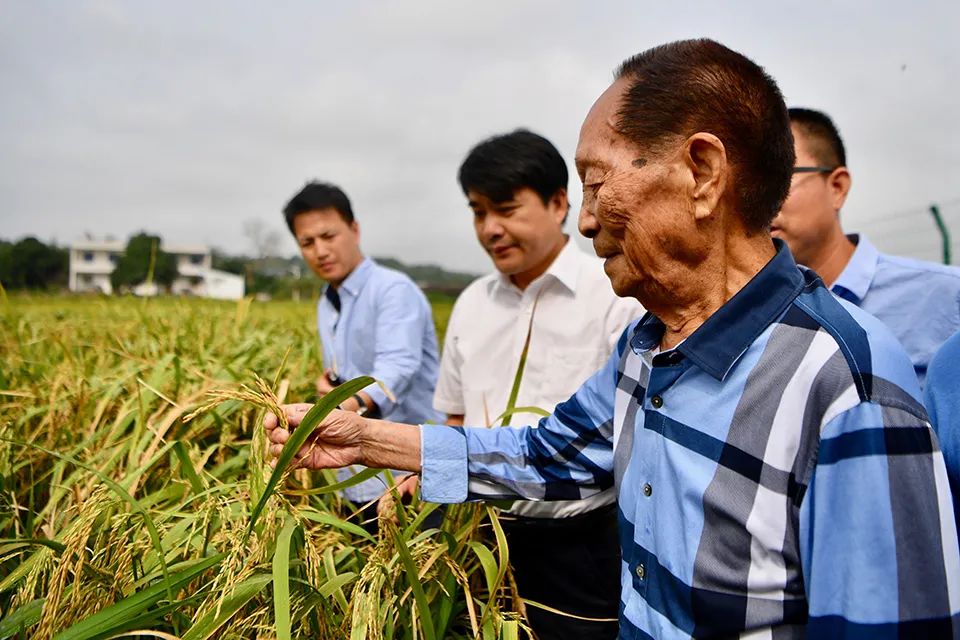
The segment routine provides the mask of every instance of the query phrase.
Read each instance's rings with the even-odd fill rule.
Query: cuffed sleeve
[[[440,503],[457,503],[466,501],[468,494],[467,459],[467,448],[465,435],[461,428],[435,425],[422,425],[421,430],[421,497],[426,501]]]

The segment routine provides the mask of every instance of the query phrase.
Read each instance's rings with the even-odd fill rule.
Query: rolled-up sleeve
[[[421,430],[421,492],[424,500],[440,503],[457,503],[466,501],[468,496],[467,455],[466,439],[463,428],[435,425],[422,425]]]
[[[422,430],[422,496],[430,502],[455,502],[476,499],[522,498],[528,500],[565,500],[585,498],[613,486],[612,419],[619,353],[615,351],[602,369],[584,383],[570,399],[557,406],[553,414],[541,420],[538,426],[485,428],[424,426]]]

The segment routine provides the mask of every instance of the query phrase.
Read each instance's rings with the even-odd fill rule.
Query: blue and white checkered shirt
[[[814,273],[797,267],[781,242],[776,257],[742,290],[675,349],[654,356],[665,327],[652,314],[629,326],[608,363],[537,427],[478,429],[423,426],[422,495],[437,503],[521,495],[528,499],[572,499],[617,486],[622,550],[620,638],[665,639],[700,637],[798,638],[957,638],[960,622],[960,559],[943,456],[926,419],[912,365],[892,334],[876,319],[831,295]]]

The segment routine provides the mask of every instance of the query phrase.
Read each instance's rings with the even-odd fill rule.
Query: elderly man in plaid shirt
[[[583,122],[576,162],[584,190],[579,229],[591,239],[617,294],[635,297],[651,312],[627,328],[609,362],[538,426],[491,429],[381,423],[339,411],[327,417],[300,456],[301,465],[317,468],[356,463],[421,471],[423,497],[440,502],[519,496],[529,499],[570,499],[617,487],[622,551],[620,637],[625,639],[713,637],[786,638],[955,638],[960,636],[960,559],[943,456],[928,423],[911,363],[893,336],[874,317],[832,296],[815,273],[796,266],[784,243],[770,239],[769,226],[787,192],[795,159],[787,111],[774,81],[754,62],[710,40],[693,40],[656,47],[626,60]],[[270,417],[265,424],[276,452],[289,435]],[[310,405],[291,405],[286,410],[295,426]]]

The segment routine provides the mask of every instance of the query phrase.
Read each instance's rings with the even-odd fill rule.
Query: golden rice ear
[[[397,509],[408,523],[394,535],[372,536],[340,509],[333,472],[288,473],[268,492],[267,442],[260,423],[269,410],[286,426],[281,403],[310,395],[320,358],[309,306],[283,302],[231,304],[199,300],[30,297],[12,294],[0,307],[0,530],[0,632],[12,629],[22,637],[72,639],[135,632],[160,638],[299,637],[330,639],[384,637],[447,637],[453,629],[492,629],[495,637],[507,637],[516,618],[503,587],[490,594],[475,545],[494,546],[484,535],[493,528],[485,508],[461,504],[447,510],[442,531],[424,531],[415,521],[432,505]]]

